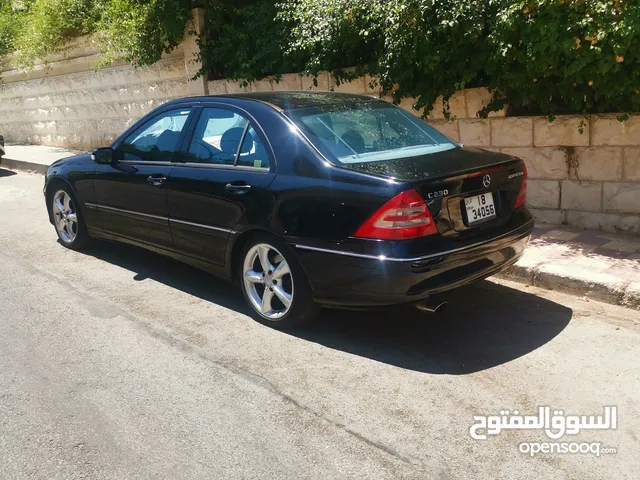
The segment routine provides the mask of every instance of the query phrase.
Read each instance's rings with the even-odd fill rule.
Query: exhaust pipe
[[[445,301],[440,302],[436,301],[435,302],[427,300],[421,302],[416,305],[419,310],[426,313],[435,313],[443,311],[447,307],[448,303]]]

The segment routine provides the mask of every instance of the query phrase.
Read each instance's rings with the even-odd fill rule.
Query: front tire
[[[56,188],[50,198],[51,206],[51,217],[59,239],[63,246],[75,250],[77,250],[85,246],[90,240],[84,220],[80,211],[78,203],[75,196],[69,187],[65,185]]]
[[[305,274],[293,252],[284,242],[273,236],[265,234],[258,234],[247,243],[242,251],[239,276],[244,296],[255,319],[261,323],[278,329],[291,328],[308,322],[314,318],[320,309],[318,305],[313,302],[311,290]]]

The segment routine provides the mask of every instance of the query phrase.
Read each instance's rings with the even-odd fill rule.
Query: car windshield
[[[457,144],[421,120],[399,108],[384,102],[367,101],[343,103],[335,105],[322,105],[289,111],[287,114],[309,139],[328,159],[345,164],[373,162],[399,159],[431,154],[456,148]]]

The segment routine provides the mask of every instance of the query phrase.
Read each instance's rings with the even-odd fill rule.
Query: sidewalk
[[[591,299],[633,308],[640,309],[640,237],[575,229],[570,227],[539,224],[535,228],[531,242],[521,260],[497,276],[545,288],[575,294],[587,301]],[[49,164],[58,159],[81,153],[54,147],[42,146],[25,146],[7,145],[7,156],[0,160],[0,167],[28,170],[45,173]]]
[[[55,147],[38,145],[10,145],[5,145],[6,153],[0,160],[0,167],[34,171],[40,173],[45,174],[47,169],[50,164],[59,159],[86,152],[82,152]]]
[[[586,300],[592,299],[633,308],[640,309],[640,237],[581,230],[569,227],[540,224],[536,226],[530,243],[520,261],[498,276],[544,288],[578,295]]]

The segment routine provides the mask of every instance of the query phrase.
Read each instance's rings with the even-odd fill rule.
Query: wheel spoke
[[[54,202],[54,205],[58,211],[59,212],[64,212],[64,206],[60,198],[56,198]]]
[[[61,232],[65,231],[66,223],[62,217],[60,217],[57,222],[56,225],[57,229]]]
[[[286,275],[290,273],[289,267],[286,261],[283,259],[277,266],[274,270],[273,273],[273,277],[277,279],[279,279]]]
[[[273,292],[282,303],[287,309],[291,304],[291,299],[292,301],[291,295],[286,292],[285,291],[280,285],[278,285],[273,287]]]
[[[262,274],[257,272],[253,270],[250,270],[246,272],[244,276],[247,281],[251,283],[258,284],[259,284],[263,283],[263,279]]]
[[[77,223],[77,215],[74,213],[70,213],[72,214],[68,214],[67,217],[68,220],[74,223]]]
[[[261,309],[262,313],[266,314],[270,313],[272,309],[271,304],[271,303],[273,296],[273,292],[265,287],[264,293],[262,298]]]
[[[258,246],[258,252],[259,260],[262,268],[264,272],[268,272],[273,270],[273,267],[270,262],[268,256],[269,249],[265,246]]]
[[[68,212],[69,211],[71,210],[70,205],[70,197],[69,195],[65,193],[64,196],[64,210]]]

